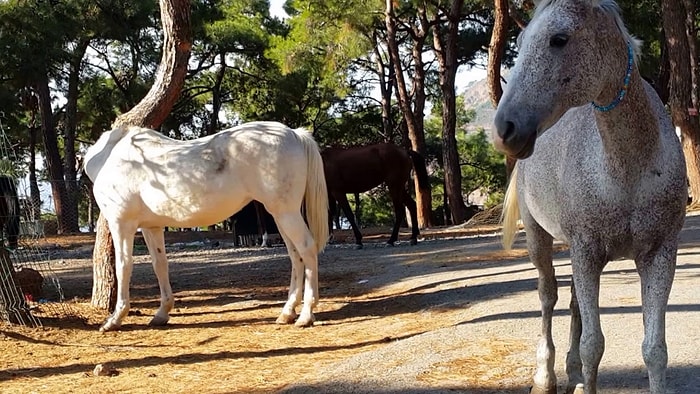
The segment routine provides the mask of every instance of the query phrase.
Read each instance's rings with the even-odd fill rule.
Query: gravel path
[[[434,291],[430,303],[454,307],[456,303],[464,303],[459,324],[394,342],[377,350],[358,354],[348,359],[320,366],[318,370],[282,391],[286,393],[324,392],[329,393],[528,393],[535,357],[535,345],[540,331],[539,304],[536,288],[536,272],[526,258],[499,263],[482,264],[444,272],[434,270],[419,279],[433,287],[441,286],[452,291]],[[631,260],[612,261],[606,268],[601,283],[602,326],[606,339],[606,349],[600,366],[599,387],[602,393],[642,393],[647,391],[647,377],[640,349],[643,332],[640,304],[639,280]],[[671,294],[667,319],[667,338],[669,353],[668,390],[673,393],[700,393],[700,312],[698,285],[700,273],[700,216],[688,216],[682,233],[675,283]],[[559,300],[555,308],[554,337],[557,346],[556,369],[562,393],[566,377],[564,370],[566,350],[568,345],[570,263],[567,252],[559,252],[554,259],[560,285]],[[457,256],[499,250],[498,237],[466,238],[455,251]],[[395,278],[374,278],[390,284]],[[522,235],[517,246],[524,247]],[[390,271],[382,275],[397,275]]]

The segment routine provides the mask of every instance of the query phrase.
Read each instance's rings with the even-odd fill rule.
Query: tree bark
[[[41,203],[40,190],[38,186],[36,163],[36,157],[37,151],[36,147],[37,141],[37,128],[30,125],[30,148],[29,146],[30,160],[28,172],[29,172],[29,181],[31,204],[32,205],[30,214],[32,222],[41,220]]]
[[[113,124],[113,127],[130,124],[157,129],[167,117],[179,95],[187,73],[187,65],[191,49],[190,0],[160,0],[160,12],[163,29],[164,39],[161,61],[153,85],[145,97],[128,112],[119,116]],[[96,227],[96,238],[93,256],[93,293],[91,302],[93,306],[113,311],[116,301],[116,289],[115,258],[113,242],[106,219],[100,214]]]
[[[697,73],[697,69],[693,70],[693,63],[691,58],[698,54],[690,52],[695,45],[697,39],[693,34],[689,34],[689,25],[693,24],[694,13],[692,3],[679,0],[663,0],[662,5],[663,26],[665,33],[670,67],[669,102],[673,123],[681,129],[681,134],[683,149],[686,161],[687,172],[693,204],[698,205],[700,198],[700,123],[697,115],[693,116],[689,112],[690,108],[698,109],[694,105],[693,94],[693,73]],[[685,20],[687,23],[678,23]]]
[[[487,82],[489,90],[489,94],[493,107],[497,107],[503,93],[501,82],[501,66],[505,52],[505,48],[507,41],[507,37],[509,17],[509,7],[508,0],[494,0],[494,26],[489,46],[487,72]],[[517,160],[506,156],[506,177],[509,178]],[[525,26],[525,22],[521,21],[519,25],[523,30]]]
[[[463,201],[462,188],[462,177],[459,156],[456,139],[456,103],[455,80],[458,64],[457,43],[461,11],[464,0],[452,0],[449,9],[443,11],[448,22],[445,28],[441,29],[439,25],[434,28],[433,40],[435,53],[439,66],[439,82],[443,98],[442,115],[443,126],[442,135],[443,159],[445,182],[445,187],[453,224],[462,224],[466,218],[466,206]]]
[[[393,1],[386,0],[385,23],[387,30],[387,46],[391,61],[394,67],[394,74],[399,105],[405,122],[412,150],[425,155],[426,149],[423,121],[426,96],[424,87],[425,75],[424,65],[422,59],[422,52],[427,35],[427,26],[424,6],[418,5],[418,12],[422,22],[415,27],[412,32],[413,44],[412,57],[414,65],[414,70],[412,96],[409,92],[405,79],[397,41],[397,29]],[[416,196],[418,227],[423,228],[431,226],[432,200],[430,187],[421,188],[416,177],[414,181]]]
[[[497,107],[503,93],[501,82],[501,67],[505,51],[505,46],[507,41],[508,21],[508,0],[494,0],[494,25],[488,51],[487,82],[489,90],[489,96],[494,107]]]
[[[391,112],[392,108],[392,98],[394,82],[394,69],[392,61],[390,57],[388,64],[385,64],[384,59],[380,50],[380,40],[375,32],[373,36],[375,44],[374,48],[381,99],[381,112],[382,122],[385,138],[388,141],[393,140],[395,131]]]
[[[71,231],[66,222],[64,213],[68,210],[65,207],[67,201],[63,165],[59,150],[52,109],[48,75],[45,71],[36,81],[34,86],[38,99],[38,106],[41,119],[41,127],[44,145],[46,164],[47,169],[51,186],[55,210],[59,221],[58,233],[66,233]]]
[[[208,127],[208,135],[214,134],[219,131],[219,115],[222,105],[222,95],[221,88],[226,72],[227,65],[226,64],[226,54],[224,53],[219,54],[220,62],[220,66],[216,73],[215,83],[212,89],[212,111]]]
[[[77,116],[78,88],[80,80],[80,74],[82,61],[90,42],[89,38],[79,41],[73,53],[69,66],[68,89],[66,108],[66,120],[64,130],[64,167],[66,190],[66,201],[64,205],[63,219],[65,223],[67,232],[75,233],[79,231],[78,205],[80,192],[79,186],[77,180],[77,175],[75,145],[75,139],[78,121]]]

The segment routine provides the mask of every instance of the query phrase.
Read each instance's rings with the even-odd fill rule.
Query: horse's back
[[[101,170],[102,174],[95,182],[96,197],[101,194],[101,201],[115,200],[109,196],[121,196],[119,203],[110,203],[107,209],[113,210],[113,216],[129,217],[143,226],[157,226],[168,225],[188,227],[211,224],[225,219],[254,199],[282,207],[287,201],[301,201],[305,191],[306,167],[306,152],[298,132],[276,122],[251,122],[202,138],[186,141],[173,140],[149,129],[131,130],[113,147]]]
[[[406,179],[403,174],[409,175],[412,167],[412,162],[406,150],[392,143],[378,143],[370,145],[346,148],[327,148],[322,151],[327,182],[329,189],[336,192],[347,193],[362,193],[393,179]]]

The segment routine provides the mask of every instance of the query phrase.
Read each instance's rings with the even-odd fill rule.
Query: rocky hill
[[[476,116],[474,120],[467,126],[468,131],[475,131],[481,128],[485,129],[490,136],[490,131],[493,127],[493,122],[495,114],[495,109],[492,105],[489,97],[489,93],[486,79],[475,81],[468,84],[465,89],[461,94],[464,98],[466,108],[475,110]]]

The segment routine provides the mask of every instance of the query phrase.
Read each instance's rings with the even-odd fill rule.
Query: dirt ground
[[[339,244],[330,245],[320,257],[320,302],[316,310],[316,325],[306,329],[273,324],[286,298],[291,265],[281,244],[271,248],[232,248],[230,235],[214,233],[170,233],[166,236],[176,303],[168,327],[154,328],[146,326],[158,305],[158,287],[143,245],[137,245],[134,273],[131,285],[132,312],[119,332],[99,333],[97,329],[107,314],[90,308],[92,236],[47,238],[45,246],[52,251],[52,267],[65,293],[70,317],[43,319],[44,327],[39,329],[0,325],[0,340],[3,356],[0,360],[0,393],[188,393],[349,392],[400,393],[411,392],[524,393],[531,382],[539,326],[535,271],[527,261],[522,239],[509,254],[499,250],[495,226],[474,229],[426,230],[418,246],[408,246],[408,233],[402,233],[397,247],[385,246],[386,235],[377,229],[365,231],[365,249],[356,251],[348,233],[336,234]],[[602,283],[603,301],[609,342],[600,377],[611,393],[638,393],[645,387],[645,374],[639,354],[639,286],[629,262],[614,263]],[[700,266],[691,262],[700,256],[700,220],[695,219],[686,232],[684,259],[672,295],[672,317],[695,327],[700,323],[694,297]],[[682,331],[682,323],[669,326],[672,378],[684,378],[673,387],[700,387],[700,362],[693,346],[699,335]],[[566,337],[567,277],[565,248],[559,245],[556,264],[562,285],[555,322],[559,347],[557,367],[561,377]],[[93,372],[98,363],[104,365],[107,376],[96,376]],[[632,326],[623,318],[634,314]]]

